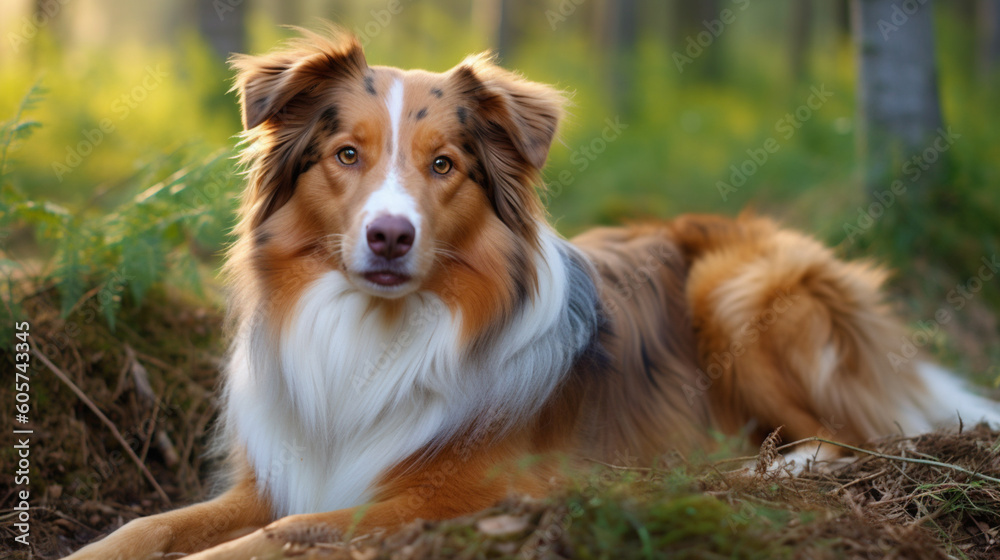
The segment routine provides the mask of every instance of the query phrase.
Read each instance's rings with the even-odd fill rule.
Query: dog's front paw
[[[339,542],[342,533],[327,523],[309,520],[308,516],[291,516],[279,520],[261,529],[242,537],[190,556],[185,557],[185,560],[243,560],[254,557],[276,557],[290,547],[293,551],[297,549],[305,549],[318,543]],[[307,519],[296,519],[302,517]]]
[[[173,529],[167,524],[153,521],[149,518],[140,518],[126,524],[116,531],[101,540],[87,545],[63,560],[147,560],[157,558],[163,558],[164,553],[168,552],[174,539]]]
[[[286,542],[277,535],[265,528],[254,531],[247,535],[186,557],[185,560],[244,560],[255,557],[279,557]]]

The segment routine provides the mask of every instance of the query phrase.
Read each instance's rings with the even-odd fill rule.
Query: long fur
[[[511,493],[546,493],[568,459],[648,465],[668,451],[686,452],[708,445],[713,430],[758,441],[780,426],[791,440],[818,435],[856,444],[880,436],[983,420],[1000,425],[998,404],[974,395],[951,374],[931,364],[890,358],[904,330],[882,299],[883,270],[868,263],[844,262],[814,239],[759,217],[682,216],[669,222],[592,230],[568,242],[545,223],[537,182],[563,111],[561,93],[497,67],[487,55],[471,57],[444,74],[369,66],[356,39],[308,34],[275,53],[234,59],[245,128],[248,184],[226,270],[234,338],[224,373],[223,442],[232,457],[235,487],[213,501],[131,523],[107,539],[82,550],[74,558],[128,558],[163,552],[191,552],[250,533],[192,558],[236,558],[277,554],[288,531],[307,523],[342,530],[391,529],[414,519],[444,519],[486,508]],[[415,236],[407,252],[391,259],[375,251],[367,234],[380,215],[410,222]]]
[[[390,320],[371,308],[370,297],[354,288],[337,272],[328,272],[305,290],[287,326],[274,338],[265,333],[241,333],[227,369],[226,422],[235,443],[245,448],[262,490],[270,496],[276,515],[329,511],[362,504],[372,498],[378,476],[417,451],[440,444],[484,421],[504,431],[522,427],[534,417],[562,380],[565,373],[596,334],[597,316],[593,292],[577,288],[584,274],[565,265],[565,253],[573,250],[547,231],[537,257],[539,274],[537,295],[522,306],[512,321],[485,346],[474,349],[462,341],[458,319],[434,293],[408,298]]]

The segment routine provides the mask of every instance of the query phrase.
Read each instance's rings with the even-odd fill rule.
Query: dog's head
[[[462,275],[510,277],[508,271],[495,269],[523,258],[535,246],[544,215],[535,187],[561,116],[562,96],[550,87],[533,83],[494,65],[488,56],[472,56],[443,74],[368,65],[358,41],[344,34],[330,38],[308,33],[276,52],[262,56],[239,56],[233,60],[248,143],[244,156],[249,168],[250,182],[244,201],[241,234],[255,240],[260,259],[277,258],[313,259],[342,272],[355,288],[380,298],[398,298],[421,289],[439,289],[447,282],[461,281]]]

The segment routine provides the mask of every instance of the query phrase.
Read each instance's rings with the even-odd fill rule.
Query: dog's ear
[[[488,54],[472,55],[451,71],[462,95],[475,101],[474,109],[482,123],[474,123],[499,127],[526,163],[538,169],[543,167],[562,115],[564,99],[562,94],[549,86],[529,81],[512,72],[495,65]]]
[[[252,146],[243,151],[243,163],[249,164],[250,178],[244,204],[244,223],[254,229],[292,198],[298,177],[317,161],[316,130],[336,127],[338,108],[334,93],[338,84],[352,79],[361,82],[368,71],[362,48],[357,39],[332,28],[328,37],[300,29],[303,36],[290,42],[282,49],[263,56],[238,55],[230,63],[237,73],[234,89],[239,92],[245,134]]]
[[[237,73],[234,88],[239,93],[244,129],[250,130],[271,119],[282,116],[296,97],[309,96],[331,81],[350,76],[360,77],[364,74],[367,64],[360,44],[355,37],[332,28],[330,38],[304,29],[299,29],[303,37],[292,40],[279,50],[262,56],[236,55],[230,61],[230,65]]]
[[[476,55],[468,58],[450,71],[450,78],[459,93],[458,119],[475,141],[479,158],[486,176],[484,185],[499,217],[513,230],[520,233],[535,233],[535,218],[541,214],[541,204],[535,189],[563,112],[564,96],[552,87],[529,81],[514,73],[496,66],[489,55]]]

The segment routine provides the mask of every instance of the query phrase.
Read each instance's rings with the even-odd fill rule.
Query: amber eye
[[[443,175],[448,173],[452,168],[452,161],[448,158],[443,156],[439,156],[433,161],[432,167],[435,173]]]
[[[337,157],[340,162],[345,165],[354,165],[358,160],[358,153],[355,147],[348,146],[343,148],[336,153]]]

